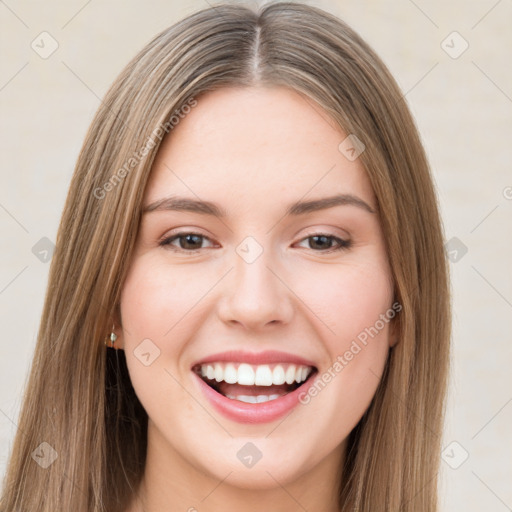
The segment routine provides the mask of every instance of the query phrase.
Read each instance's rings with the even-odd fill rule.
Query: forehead
[[[245,204],[252,207],[262,207],[266,203],[282,199],[287,203],[305,195],[318,196],[336,193],[355,193],[374,207],[373,191],[365,171],[358,159],[351,161],[339,149],[339,145],[347,136],[314,101],[286,88],[251,87],[247,88],[226,88],[207,93],[197,99],[197,104],[172,130],[162,143],[153,166],[145,197],[146,204],[172,193],[194,195],[206,199]]]

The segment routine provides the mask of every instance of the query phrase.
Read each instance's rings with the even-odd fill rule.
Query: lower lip
[[[269,423],[278,419],[293,410],[299,403],[299,396],[308,391],[309,387],[314,383],[314,376],[310,377],[306,382],[295,390],[286,394],[279,398],[266,402],[254,404],[242,402],[234,399],[230,399],[217,392],[202,380],[198,375],[194,373],[195,378],[199,381],[199,386],[206,397],[211,403],[214,408],[229,419],[240,423],[253,424]]]

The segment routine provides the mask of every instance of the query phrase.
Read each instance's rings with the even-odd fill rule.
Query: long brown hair
[[[450,313],[448,274],[436,196],[426,157],[412,118],[400,90],[381,60],[351,28],[335,17],[319,9],[296,2],[269,3],[257,11],[240,5],[219,5],[195,13],[159,34],[126,66],[107,93],[89,129],[77,162],[60,224],[37,343],[1,497],[1,511],[124,511],[138,488],[145,465],[147,416],[132,388],[122,351],[106,350],[103,341],[111,327],[137,235],[145,186],[164,131],[172,137],[172,125],[206,92],[228,86],[284,86],[299,92],[322,107],[347,134],[355,134],[367,147],[360,156],[376,195],[397,298],[403,308],[399,316],[399,342],[391,349],[383,376],[371,405],[349,437],[347,456],[340,470],[340,511],[437,511],[437,481],[449,359]],[[37,456],[48,463],[36,464]]]

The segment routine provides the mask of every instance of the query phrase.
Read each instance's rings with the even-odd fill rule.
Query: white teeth
[[[273,394],[271,395],[260,395],[256,396],[240,395],[236,396],[230,395],[226,395],[227,398],[234,400],[236,400],[247,403],[261,403],[274,400],[282,396],[278,394]]]
[[[284,384],[285,382],[285,372],[282,366],[281,365],[277,365],[274,369],[273,371],[272,378],[274,384],[279,385]]]
[[[224,371],[224,381],[230,384],[232,384],[236,383],[238,378],[237,375],[237,371],[234,365],[232,364],[227,364]]]
[[[220,364],[216,364],[215,367],[215,380],[218,382],[222,381],[224,377],[224,374],[222,366]]]
[[[203,364],[200,368],[200,373],[202,377],[219,382],[223,381],[229,384],[235,384],[251,386],[267,386],[298,383],[304,382],[312,371],[312,367],[301,365],[282,363],[274,365],[252,365],[244,363],[227,363],[215,362],[217,363]]]
[[[241,364],[238,369],[237,380],[238,384],[243,385],[254,385],[255,381],[255,373],[253,369],[250,365],[246,364]]]
[[[291,365],[287,368],[285,376],[285,382],[288,384],[292,384],[295,380],[295,365]]]
[[[273,374],[268,365],[257,366],[255,377],[255,385],[266,386],[272,386]]]

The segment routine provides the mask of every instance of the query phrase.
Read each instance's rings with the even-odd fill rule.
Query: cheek
[[[332,268],[318,269],[314,276],[304,273],[309,278],[302,285],[306,303],[321,321],[318,325],[318,332],[325,333],[322,337],[326,357],[322,361],[320,373],[321,382],[318,387],[319,399],[313,399],[311,404],[316,414],[325,414],[325,410],[331,411],[331,421],[350,430],[357,422],[368,406],[375,392],[389,352],[389,338],[390,320],[396,315],[391,309],[393,294],[393,288],[386,259],[373,256],[371,259],[352,262]]]
[[[323,335],[323,343],[327,353],[319,372],[317,383],[303,399],[303,403],[310,408],[312,415],[325,422],[325,429],[329,424],[338,426],[340,436],[348,435],[367,409],[376,391],[389,351],[388,341],[390,322],[396,313],[392,309],[393,290],[388,267],[383,259],[384,263],[343,265],[334,271],[327,269],[309,280],[309,286],[304,282],[303,295],[308,288],[310,292],[305,301],[323,322],[318,324]]]
[[[388,330],[388,323],[382,325],[381,316],[390,308],[392,300],[392,287],[389,277],[389,272],[385,262],[371,265],[355,264],[340,265],[333,268],[317,268],[314,273],[302,272],[298,295],[315,314],[318,320],[320,329],[327,334],[325,338],[329,354],[332,358],[348,349],[352,340],[359,338],[364,340],[364,334],[377,323],[380,339],[384,338]]]
[[[208,281],[201,280],[201,273],[199,269],[189,270],[184,268],[170,269],[159,261],[149,258],[141,259],[133,264],[125,282],[121,296],[121,314],[126,343],[129,345],[138,339],[149,338],[154,339],[156,343],[163,342],[174,330],[173,337],[186,322],[181,321],[204,294]]]
[[[197,281],[180,269],[172,271],[154,258],[142,257],[133,262],[122,289],[120,305],[123,333],[123,340],[126,362],[132,384],[139,399],[150,417],[165,425],[172,425],[176,420],[174,404],[178,402],[182,404],[181,414],[187,415],[191,405],[183,388],[178,382],[180,378],[176,366],[171,363],[178,361],[188,339],[185,331],[190,314],[186,315],[200,296],[200,286],[192,286]]]

